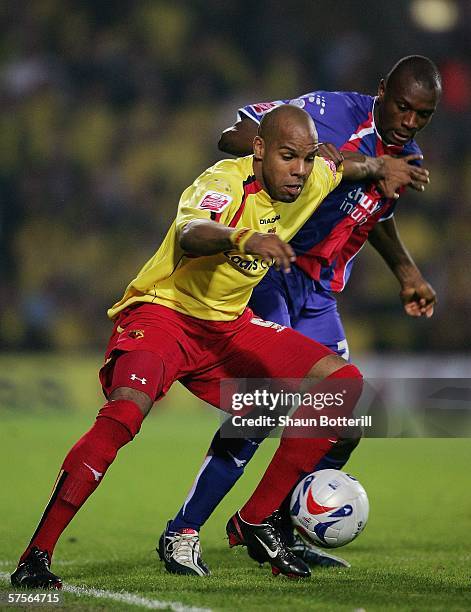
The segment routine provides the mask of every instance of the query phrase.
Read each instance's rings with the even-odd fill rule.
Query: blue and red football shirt
[[[329,194],[322,204],[290,242],[297,255],[296,265],[312,278],[318,281],[325,290],[342,291],[349,278],[354,259],[366,241],[369,233],[376,223],[393,216],[396,200],[384,198],[370,180],[352,182],[344,180],[336,189]],[[374,122],[374,97],[353,92],[338,92],[316,91],[291,100],[278,100],[273,102],[252,104],[238,110],[238,119],[247,117],[259,123],[264,113],[276,106],[288,103],[301,107],[311,115],[316,125],[320,142],[331,142],[340,150],[358,151],[368,156],[421,154],[420,149],[414,140],[402,146],[388,145],[381,139]]]

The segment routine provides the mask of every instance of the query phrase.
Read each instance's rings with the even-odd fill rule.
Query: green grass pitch
[[[248,558],[244,549],[228,549],[224,528],[227,518],[238,508],[255,486],[274,448],[275,440],[267,441],[244,475],[201,532],[204,556],[214,574],[209,578],[190,578],[166,575],[153,550],[167,519],[173,515],[186,494],[218,420],[205,408],[181,408],[181,395],[176,395],[149,417],[135,441],[122,450],[103,483],[68,528],[57,546],[53,568],[67,584],[135,594],[148,599],[216,610],[317,610],[321,611],[388,610],[471,610],[471,490],[470,483],[471,445],[469,440],[363,440],[347,470],[358,477],[368,492],[371,506],[370,521],[364,533],[354,543],[336,552],[351,561],[352,569],[314,570],[311,580],[299,582],[272,576],[267,565],[261,569]],[[2,416],[1,473],[2,486],[0,536],[0,591],[13,591],[5,580],[37,523],[64,454],[90,424],[97,404],[85,412],[6,411]],[[110,609],[135,610],[139,608],[129,603],[65,593],[62,604],[49,609],[106,610]],[[0,609],[15,609],[3,603]]]

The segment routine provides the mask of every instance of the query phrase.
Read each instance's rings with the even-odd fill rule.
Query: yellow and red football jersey
[[[231,227],[248,227],[263,233],[274,232],[283,240],[288,242],[341,180],[341,170],[336,170],[332,162],[316,156],[313,169],[301,193],[295,202],[287,203],[272,200],[256,179],[253,172],[253,155],[241,158],[222,160],[202,173],[182,194],[176,218],[156,253],[144,266],[128,286],[121,300],[108,310],[108,317],[113,318],[123,309],[138,302],[146,302],[160,304],[182,313],[202,319],[224,321],[233,320],[241,314],[249,301],[253,287],[262,279],[269,266],[256,255],[249,255],[230,250],[210,256],[195,256],[184,252],[179,245],[180,233],[187,223],[195,219],[211,219]]]

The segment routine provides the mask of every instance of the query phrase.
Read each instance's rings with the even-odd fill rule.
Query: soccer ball
[[[369,511],[369,504],[367,495],[362,485],[353,477],[341,471],[332,469],[327,469],[308,474],[296,487],[291,497],[290,510],[293,524],[302,537],[309,542],[315,545],[327,548],[333,548],[346,545],[358,536],[363,530],[367,522]]]

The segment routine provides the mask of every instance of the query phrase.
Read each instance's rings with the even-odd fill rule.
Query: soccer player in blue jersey
[[[399,238],[393,215],[397,199],[384,197],[381,185],[368,180],[355,182],[343,181],[329,196],[290,242],[297,256],[289,275],[273,268],[254,290],[250,305],[259,316],[294,329],[320,342],[348,360],[348,346],[334,294],[345,288],[356,255],[368,239],[383,257],[401,284],[400,294],[406,313],[414,317],[432,316],[436,299],[435,292],[423,277]],[[380,83],[376,97],[352,92],[315,91],[294,99],[247,105],[239,110],[237,123],[222,134],[218,147],[225,152],[237,155],[250,154],[259,122],[266,111],[283,104],[297,105],[307,111],[315,121],[320,141],[332,143],[346,155],[357,153],[372,157],[384,155],[401,156],[422,153],[414,140],[416,133],[429,123],[440,97],[441,81],[437,68],[429,59],[422,56],[410,56],[400,60]],[[160,554],[169,572],[201,574],[199,530],[219,502],[240,477],[261,440],[226,440],[217,432],[188,497],[174,520],[169,522],[160,540]],[[313,469],[343,468],[360,437],[339,441]],[[299,539],[293,543],[293,550],[312,565],[348,565],[341,560],[307,547]],[[289,524],[288,508],[282,507],[282,520]],[[228,525],[229,530],[233,529],[234,516]],[[255,502],[252,497],[243,510]],[[256,490],[259,500],[264,492]],[[411,184],[420,190],[421,184]]]

